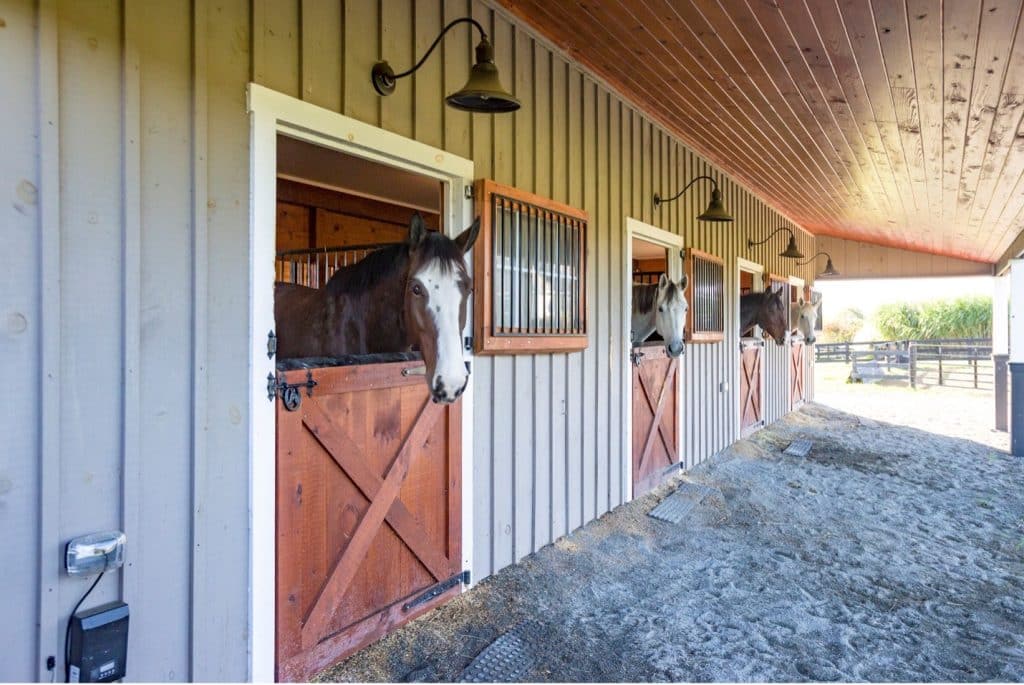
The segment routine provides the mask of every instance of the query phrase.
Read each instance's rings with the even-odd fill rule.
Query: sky
[[[879,306],[899,302],[923,302],[941,299],[951,299],[967,295],[991,296],[993,292],[993,279],[990,275],[964,277],[912,278],[890,279],[838,280],[818,279],[813,287],[822,293],[824,317],[826,323],[831,316],[851,307],[858,307],[864,314],[869,323]],[[873,327],[869,324],[856,338],[860,339],[873,339]]]

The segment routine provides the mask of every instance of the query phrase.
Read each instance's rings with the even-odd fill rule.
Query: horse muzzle
[[[447,382],[440,376],[436,376],[431,387],[431,400],[435,403],[451,404],[458,400],[465,390],[468,384],[468,373],[462,380],[460,385],[456,387],[456,383]]]
[[[685,344],[682,340],[666,344],[666,351],[670,357],[676,358],[685,353]]]

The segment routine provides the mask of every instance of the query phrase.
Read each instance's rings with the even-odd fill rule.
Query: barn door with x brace
[[[745,437],[764,425],[763,414],[763,379],[762,364],[764,356],[765,342],[760,339],[745,339],[740,342],[740,419],[741,437]]]
[[[678,390],[678,359],[669,357],[663,343],[654,345],[635,347],[631,355],[633,363],[632,382],[632,462],[633,496],[638,497],[658,485],[665,471],[679,463],[678,427],[676,422]]]
[[[805,354],[806,346],[804,341],[800,340],[791,340],[790,347],[790,410],[794,410],[802,406],[805,401],[805,391],[804,387],[805,371]]]
[[[321,669],[388,633],[394,628],[458,594],[466,577],[461,572],[461,402],[449,406],[430,402],[420,362],[404,362],[280,372],[277,386],[291,384],[298,392],[281,391],[277,404],[277,531],[276,664],[278,680],[308,680]]]

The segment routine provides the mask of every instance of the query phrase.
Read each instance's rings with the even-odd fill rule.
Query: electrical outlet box
[[[72,617],[69,638],[68,682],[111,682],[125,678],[129,616],[128,605],[119,600],[77,613]]]
[[[78,537],[73,539],[67,544],[65,557],[66,568],[69,575],[93,575],[121,567],[124,561],[124,551],[126,539],[125,534],[120,531],[107,531]]]

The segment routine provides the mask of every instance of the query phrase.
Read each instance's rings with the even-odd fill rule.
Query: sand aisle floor
[[[818,405],[809,405],[649,495],[620,508],[479,584],[476,588],[320,675],[321,680],[452,681],[491,642],[524,618],[539,623],[526,681],[808,681],[1024,680],[1024,462],[980,443],[874,422]],[[683,524],[672,525],[645,515],[681,478],[720,489],[723,499],[709,498]],[[780,453],[796,437],[817,441],[808,458],[795,458]]]

